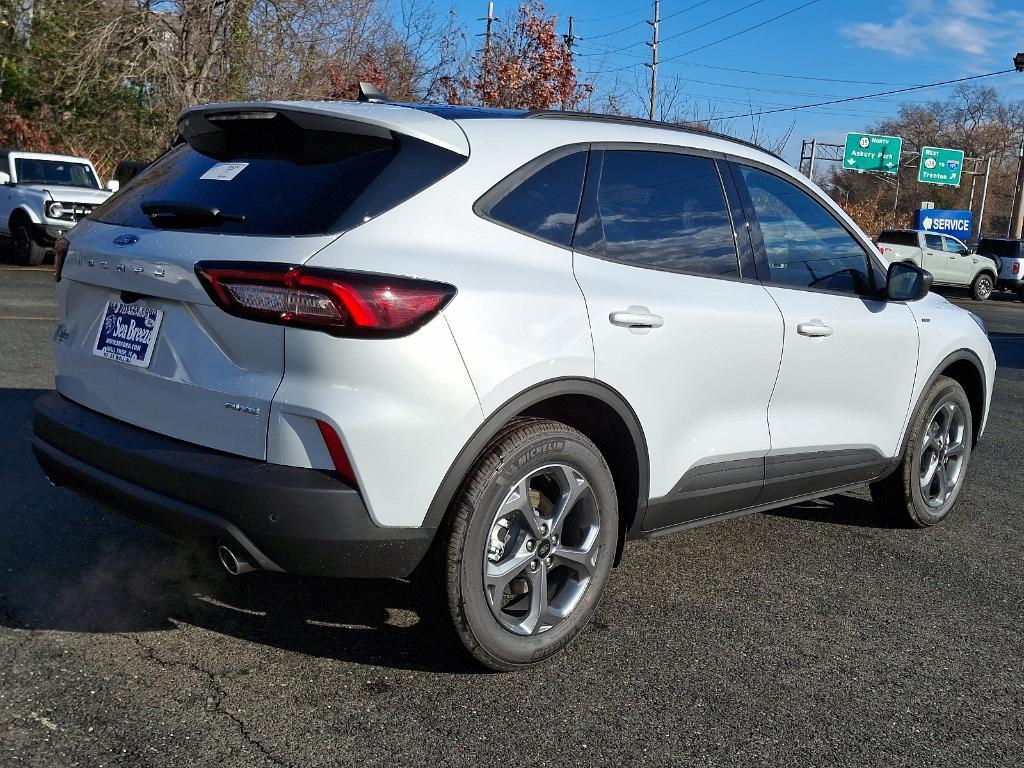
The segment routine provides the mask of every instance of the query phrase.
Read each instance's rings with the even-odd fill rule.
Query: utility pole
[[[989,181],[992,162],[992,158],[990,155],[986,160],[985,172],[981,197],[980,208],[977,226],[977,239],[979,241],[984,231],[984,219],[987,195],[989,185]]]
[[[1021,238],[1024,227],[1024,135],[1022,135],[1019,157],[1018,170],[1014,190],[1014,201],[1010,221],[1010,231],[1009,235],[1015,238]],[[1014,67],[1017,72],[1024,72],[1024,52],[1018,52],[1013,59]]]
[[[817,149],[817,140],[812,138],[811,145],[811,151],[807,176],[809,180],[813,181],[813,176],[816,157]]]
[[[1022,138],[1019,154],[1018,170],[1015,183],[1014,192],[1014,199],[1013,210],[1011,216],[1011,231],[1010,236],[1014,238],[1021,238],[1024,227],[1024,138]]]
[[[571,61],[574,54],[573,50],[575,42],[579,38],[574,35],[574,16],[568,16],[568,33],[563,38]],[[562,106],[562,110],[565,111],[567,107],[567,101],[563,97]]]
[[[490,70],[490,54],[493,23],[500,21],[494,14],[494,5],[493,0],[488,3],[487,16],[478,20],[486,21],[486,26],[484,35],[485,39],[481,63],[481,81],[484,85],[482,92],[486,101],[487,86]],[[485,102],[484,106],[488,106]]]
[[[652,60],[650,64],[645,65],[651,69],[650,94],[649,119],[654,121],[656,104],[657,86],[658,54],[660,19],[660,0],[654,0],[654,18],[646,23],[651,25],[653,29],[653,35],[652,42],[648,43],[652,50]]]

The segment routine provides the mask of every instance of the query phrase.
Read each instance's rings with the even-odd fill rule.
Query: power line
[[[721,15],[703,23],[676,33],[667,37],[661,39],[661,42],[666,42],[673,39],[708,26],[722,20],[762,3],[766,0],[754,0],[753,2],[729,12]],[[609,55],[621,52],[645,44],[644,40],[600,53],[581,54],[584,56],[592,56]],[[697,6],[692,6],[682,11],[678,11],[661,19],[664,21]],[[699,3],[696,5],[701,5],[705,3]]]
[[[674,12],[664,17],[662,20],[667,20],[675,17],[706,4],[712,0],[703,0],[701,1]]]
[[[944,86],[1007,74],[1016,70],[1009,69],[1000,71],[978,75],[970,76],[928,84],[857,96],[848,97],[804,105],[796,105],[761,111],[718,117],[709,119],[715,121],[757,116],[769,114],[821,107],[903,93]]]
[[[799,75],[759,71],[693,62],[671,62],[683,66],[689,66],[762,76],[822,82],[865,85],[894,86],[913,85],[915,84],[872,81],[866,81],[846,79]]]
[[[630,29],[647,24],[646,20],[642,20],[616,30],[606,33],[589,37],[590,40],[599,39],[619,34]]]
[[[764,102],[747,99],[724,97],[717,94],[701,93],[691,91],[686,94],[689,98],[696,100],[704,100],[708,102],[722,102],[730,104],[744,105],[750,107],[765,107],[792,106],[786,103],[774,102]],[[849,108],[845,110],[841,107],[816,107],[807,109],[807,111],[825,114],[858,116],[862,117],[866,116],[887,117],[892,115],[891,111],[870,110]]]
[[[808,0],[810,1],[756,24],[739,31],[683,53],[666,59],[666,61],[675,60],[700,51],[759,28],[804,9],[821,1],[822,0]]]
[[[632,9],[615,14],[601,17],[581,19],[579,21],[588,23],[609,20],[623,17],[624,16],[631,15],[637,12],[646,10],[649,6],[645,5],[636,7]]]
[[[748,4],[703,23],[685,30],[679,32],[663,39],[663,42],[673,39],[705,27],[734,15],[748,9],[765,1],[766,0],[755,0]]]
[[[619,34],[633,28],[649,23],[646,19],[628,25],[616,30],[598,35],[589,36],[589,40],[599,39]],[[707,4],[713,0],[703,0],[686,7],[664,17],[662,21],[669,19]],[[618,14],[619,16],[626,15],[633,12],[626,12],[628,13]],[[641,10],[649,6],[645,6],[636,10]],[[629,47],[635,47],[635,45],[630,45]],[[606,17],[610,19],[615,17]]]
[[[703,50],[718,44],[759,28],[804,9],[821,1],[822,0],[809,0],[808,2],[751,26],[675,56],[670,57],[663,60],[665,62],[673,61]],[[637,65],[633,65],[610,70],[610,72],[622,71],[632,68]]]
[[[834,96],[835,94],[816,92],[805,92],[768,88],[758,86],[742,85],[720,82],[703,80],[686,76],[680,76],[685,83],[695,83],[699,84],[725,88],[729,88],[756,93],[775,94],[792,96],[813,97],[823,97]]]

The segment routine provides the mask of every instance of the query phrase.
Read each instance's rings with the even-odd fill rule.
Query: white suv
[[[160,530],[216,548],[227,570],[424,579],[444,596],[460,638],[477,659],[495,669],[513,669],[546,659],[567,645],[592,616],[625,539],[650,537],[871,483],[875,501],[909,524],[925,526],[945,518],[962,489],[973,447],[984,429],[996,369],[992,350],[978,318],[927,292],[930,276],[914,264],[882,268],[868,238],[827,197],[777,158],[739,141],[665,125],[585,115],[427,106],[331,102],[215,105],[189,109],[180,119],[181,142],[76,228],[58,252],[60,323],[54,335],[56,390],[36,403],[34,450],[49,478]]]
[[[102,188],[94,167],[87,159],[71,156],[8,150],[0,150],[0,234],[8,237],[15,262],[33,266],[42,263],[48,250],[82,218],[107,199],[118,187],[118,181],[109,181],[106,189]]]

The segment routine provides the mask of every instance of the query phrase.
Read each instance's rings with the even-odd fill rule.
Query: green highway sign
[[[897,137],[857,133],[847,133],[843,163],[843,168],[860,171],[873,171],[894,174],[898,172],[903,139]]]
[[[962,171],[965,151],[944,148],[930,147],[922,147],[919,167],[918,182],[959,187]]]

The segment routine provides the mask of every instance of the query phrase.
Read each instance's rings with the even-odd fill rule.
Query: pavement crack
[[[224,703],[228,693],[221,684],[216,673],[195,662],[184,660],[162,658],[157,654],[156,649],[134,634],[122,634],[121,636],[130,640],[144,652],[146,658],[165,668],[182,667],[189,669],[205,677],[214,693],[214,708],[234,723],[243,739],[259,751],[271,764],[285,768],[292,768],[291,764],[281,760],[271,753],[269,749],[257,738],[252,734],[246,722],[228,709]]]

